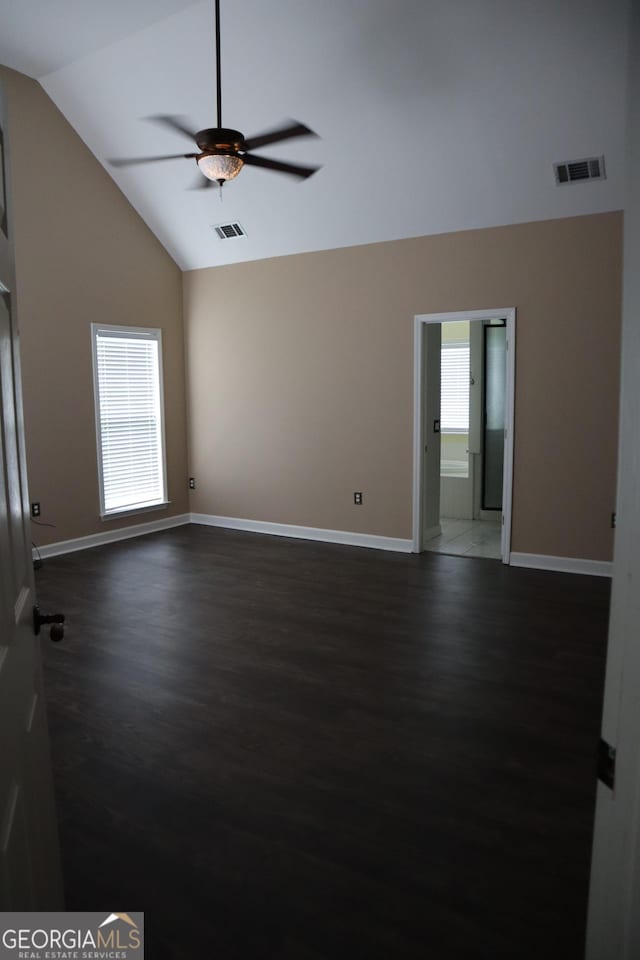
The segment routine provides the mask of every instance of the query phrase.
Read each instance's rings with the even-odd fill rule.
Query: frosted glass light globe
[[[197,162],[202,173],[209,179],[213,181],[225,181],[233,179],[239,174],[243,166],[243,161],[239,156],[222,154],[209,154],[199,158]]]

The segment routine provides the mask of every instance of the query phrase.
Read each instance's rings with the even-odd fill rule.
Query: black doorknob
[[[36,604],[33,609],[33,615],[34,633],[38,636],[42,625],[51,624],[50,639],[54,642],[60,642],[64,637],[64,628],[65,616],[62,614],[41,614],[39,608]]]

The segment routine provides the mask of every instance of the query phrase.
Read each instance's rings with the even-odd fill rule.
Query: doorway
[[[497,310],[416,316],[414,334],[414,463],[413,550],[495,558],[509,563],[510,548],[513,447],[515,308]]]

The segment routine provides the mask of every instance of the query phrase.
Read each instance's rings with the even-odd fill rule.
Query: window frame
[[[166,451],[164,395],[164,372],[161,328],[145,327],[91,323],[91,335],[93,378],[93,388],[99,498],[99,515],[102,520],[106,520],[166,509],[170,503],[168,497]],[[135,338],[157,342],[158,393],[160,430],[162,500],[151,502],[134,504],[111,510],[105,508],[103,450],[100,411],[100,396],[97,351],[97,342],[99,334],[105,334],[114,339],[130,339]]]

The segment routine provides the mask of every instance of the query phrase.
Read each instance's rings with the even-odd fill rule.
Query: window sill
[[[166,510],[170,505],[172,501],[163,501],[163,502],[146,505],[141,505],[115,510],[100,514],[100,520],[105,521],[157,511]]]

